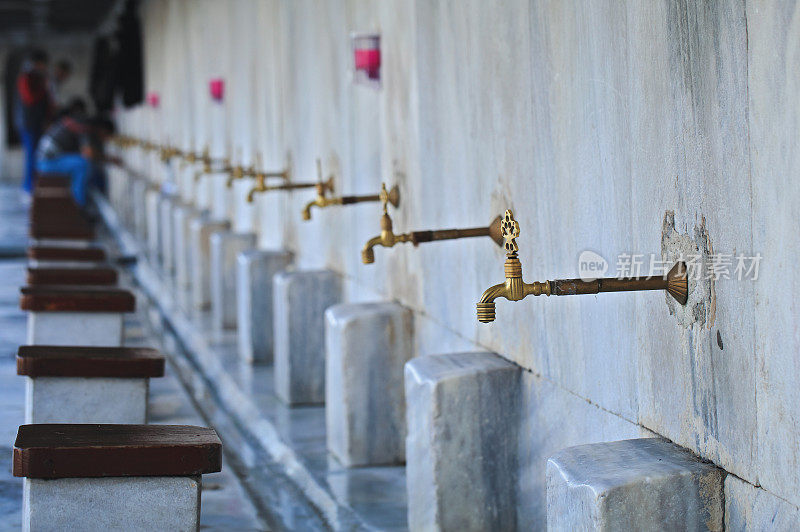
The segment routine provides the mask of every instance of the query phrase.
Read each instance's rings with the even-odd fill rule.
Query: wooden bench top
[[[52,178],[56,179],[65,180],[70,183],[70,175],[66,173],[50,172],[36,172],[36,179],[35,183],[38,184],[41,179],[48,179]]]
[[[39,174],[35,182],[35,188],[47,188],[51,187],[62,188],[69,188],[71,185],[71,177],[60,174]]]
[[[88,221],[85,215],[75,206],[68,203],[54,206],[40,206],[32,207],[30,211],[30,220],[33,222],[53,222],[61,220],[75,222],[80,221],[84,222]]]
[[[94,230],[90,225],[86,224],[64,225],[66,224],[35,224],[30,227],[29,236],[35,239],[55,239],[78,240],[93,240],[95,236]]]
[[[29,267],[27,270],[27,285],[115,285],[118,281],[118,273],[115,269],[107,267],[79,268],[55,268]]]
[[[32,260],[43,261],[59,261],[82,262],[94,262],[105,261],[107,258],[105,250],[99,247],[90,247],[86,248],[72,247],[44,246],[30,246],[27,251],[27,257]]]
[[[41,478],[116,477],[139,476],[190,476],[221,471],[222,444],[215,431],[209,428],[179,425],[56,424],[35,424],[19,426],[13,454],[13,475],[18,477]]]
[[[35,187],[32,195],[35,200],[40,199],[63,198],[72,198],[72,194],[69,187],[61,187],[56,186],[52,187]]]
[[[132,312],[135,308],[135,297],[130,291],[122,289],[90,286],[77,287],[63,286],[26,286],[21,288],[20,309],[28,311],[83,312]]]
[[[158,350],[149,348],[117,347],[79,347],[32,345],[19,347],[16,358],[17,366],[17,374],[32,377],[98,377],[121,378],[143,378],[160,377],[164,376],[165,358]]]

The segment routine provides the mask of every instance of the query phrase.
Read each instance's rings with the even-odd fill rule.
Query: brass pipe
[[[321,182],[317,181],[310,183],[285,183],[281,185],[267,185],[266,181],[268,177],[279,177],[283,175],[289,175],[289,170],[288,168],[282,172],[257,172],[255,176],[256,180],[256,184],[247,194],[247,202],[252,203],[256,193],[263,192],[274,192],[280,190],[295,190],[303,188],[316,188],[319,192],[321,186],[323,191],[333,192],[333,176],[330,176],[327,181]]]
[[[174,157],[182,155],[182,151],[174,147],[168,145],[164,145],[159,148],[160,156],[162,162],[166,163],[170,161]]]
[[[497,217],[489,226],[464,229],[453,229],[418,231],[399,234],[394,234],[392,221],[388,213],[388,194],[383,183],[380,198],[383,204],[383,214],[381,218],[381,234],[368,240],[362,249],[362,263],[367,264],[374,263],[374,247],[379,246],[390,248],[398,243],[409,242],[416,246],[422,243],[435,241],[486,236],[491,237],[498,245],[502,245],[501,228],[501,218]]]
[[[301,213],[302,219],[307,221],[311,219],[311,208],[315,206],[321,208],[336,205],[343,206],[366,202],[376,202],[381,201],[381,194],[365,195],[354,195],[329,198],[325,196],[324,192],[318,186],[317,193],[317,197],[306,204]],[[399,204],[399,190],[396,184],[388,193],[388,201],[396,208]]]
[[[227,158],[219,159],[212,159],[209,152],[209,148],[207,145],[201,154],[196,158],[196,162],[201,162],[204,166],[198,171],[194,173],[194,181],[197,182],[205,175],[217,172],[221,173],[228,172],[232,169]],[[217,168],[213,165],[223,163],[223,167]]]
[[[246,176],[251,175],[254,171],[252,166],[247,168],[243,167],[240,165],[236,165],[231,167],[226,184],[226,188],[231,188],[235,180],[242,179]]]
[[[525,283],[522,278],[522,267],[517,255],[518,247],[515,239],[520,235],[519,224],[514,220],[512,211],[507,210],[504,215],[502,225],[502,236],[505,241],[504,246],[507,254],[504,267],[506,280],[485,290],[477,304],[477,317],[480,322],[487,323],[495,320],[495,299],[505,298],[511,301],[519,301],[530,295],[562,296],[627,291],[666,290],[679,304],[686,305],[688,298],[688,276],[686,264],[678,261],[665,277],[606,278],[592,280],[568,279],[529,283]]]

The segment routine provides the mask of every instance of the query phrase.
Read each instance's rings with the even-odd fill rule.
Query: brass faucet
[[[333,179],[334,179],[332,174],[327,181],[323,181],[300,183],[292,183],[288,182],[291,174],[289,165],[284,170],[277,172],[256,172],[253,177],[256,179],[256,185],[248,193],[246,202],[253,203],[255,193],[275,191],[286,191],[298,189],[315,188],[319,191],[321,186],[323,191],[333,192],[334,188]],[[287,182],[281,185],[266,185],[266,179],[269,177],[279,177]],[[319,170],[319,160],[318,162],[318,172]]]
[[[172,158],[178,156],[182,155],[182,151],[177,148],[169,145],[164,145],[159,148],[161,161],[165,163],[169,162]]]
[[[519,301],[530,295],[554,295],[558,296],[588,294],[596,294],[602,292],[636,291],[647,290],[666,290],[679,304],[686,305],[688,297],[688,277],[686,264],[678,261],[665,276],[622,278],[604,278],[592,280],[572,279],[527,283],[522,280],[522,267],[517,255],[518,247],[516,240],[520,233],[519,223],[515,221],[511,210],[506,210],[502,221],[502,234],[506,256],[504,268],[506,278],[505,282],[492,286],[485,291],[477,304],[477,317],[480,322],[487,323],[495,320],[495,299],[503,297],[511,301]]]
[[[228,179],[226,182],[226,187],[231,188],[235,180],[242,179],[246,176],[255,174],[254,165],[247,167],[243,167],[241,163],[231,167],[229,171]],[[237,159],[241,161],[241,150],[237,148]],[[256,159],[260,166],[260,154],[256,154]]]
[[[380,198],[383,209],[383,214],[381,218],[381,234],[368,240],[362,250],[362,263],[367,264],[374,263],[374,247],[378,245],[389,248],[400,242],[410,242],[415,246],[421,243],[436,241],[485,236],[489,236],[497,245],[502,246],[503,242],[501,235],[501,217],[495,218],[489,226],[473,228],[417,231],[401,234],[394,234],[391,219],[388,213],[389,193],[383,183]]]
[[[385,186],[380,193],[372,195],[331,197],[326,197],[326,190],[322,182],[322,174],[321,167],[318,160],[318,173],[319,181],[316,187],[317,197],[306,204],[301,213],[302,219],[307,221],[311,219],[311,208],[314,206],[321,208],[334,205],[348,205],[363,202],[371,202],[382,201],[382,196],[385,192]],[[399,204],[399,190],[396,184],[387,194],[387,200],[396,208]]]
[[[199,181],[203,176],[215,172],[219,172],[221,173],[230,171],[230,164],[228,158],[218,159],[211,159],[209,151],[209,147],[206,145],[201,155],[197,157],[196,161],[202,162],[203,166],[201,170],[195,172],[194,177],[195,182]],[[214,165],[221,162],[223,166],[215,169]]]

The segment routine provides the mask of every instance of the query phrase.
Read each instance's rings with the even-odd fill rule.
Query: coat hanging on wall
[[[123,104],[128,108],[142,103],[144,99],[143,61],[141,25],[138,13],[138,1],[132,0],[127,3],[125,10],[120,19],[117,36],[119,44],[118,61],[118,85],[122,98]]]
[[[91,69],[89,79],[89,93],[93,101],[97,113],[106,113],[112,110],[113,105],[114,91],[117,84],[117,64],[118,56],[112,46],[111,38],[106,37],[98,37],[94,43]]]

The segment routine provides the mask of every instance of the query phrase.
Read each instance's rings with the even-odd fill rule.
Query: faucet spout
[[[306,204],[303,209],[301,213],[302,219],[305,221],[311,220],[311,208],[315,206],[322,208],[327,206],[328,204],[327,198],[319,196]]]
[[[254,199],[255,193],[259,192],[262,190],[257,186],[256,186],[249,191],[246,198],[247,203],[253,203]]]
[[[362,250],[362,262],[365,264],[370,264],[374,263],[375,259],[374,254],[374,247],[379,245],[383,245],[383,238],[379,235],[368,240],[364,246]]]

